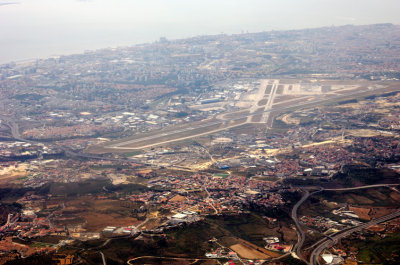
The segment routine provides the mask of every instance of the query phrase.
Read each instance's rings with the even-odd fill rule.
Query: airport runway
[[[138,138],[116,143],[111,143],[103,147],[106,149],[118,149],[133,150],[147,148],[159,145],[198,137],[241,126],[253,122],[249,122],[249,118],[258,115],[266,115],[268,118],[271,112],[278,112],[296,108],[301,108],[335,100],[345,99],[347,100],[370,91],[369,89],[365,89],[354,91],[350,91],[346,94],[327,94],[310,101],[305,101],[291,105],[276,107],[273,106],[274,98],[276,94],[279,82],[274,81],[273,87],[272,87],[269,99],[264,109],[260,111],[256,111],[252,113],[248,113],[236,116],[237,117],[221,120],[213,120],[209,122],[204,122],[200,124],[191,124],[190,126],[169,131],[156,133],[152,135],[148,135]],[[209,129],[211,130],[201,131],[208,127],[213,127]],[[229,112],[224,115],[227,116]],[[244,122],[237,122],[241,120]],[[180,135],[178,134],[187,134],[185,135]]]
[[[275,98],[277,90],[278,90],[279,80],[274,80],[269,97],[264,109],[264,112],[260,121],[260,123],[267,123],[270,115],[270,111],[272,108]]]

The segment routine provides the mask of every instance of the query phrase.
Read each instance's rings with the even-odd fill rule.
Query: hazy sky
[[[172,39],[192,36],[201,34],[238,33],[244,31],[255,32],[272,30],[293,29],[335,25],[354,24],[389,23],[400,24],[400,0],[107,0],[0,0],[0,63],[17,60],[80,52],[86,49],[94,49],[113,46],[123,46],[146,42],[151,42],[162,36]]]

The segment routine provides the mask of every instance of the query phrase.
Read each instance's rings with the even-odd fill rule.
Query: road
[[[315,191],[311,193],[305,188],[302,189],[305,191],[302,197],[295,205],[292,209],[291,217],[295,223],[298,240],[292,251],[295,252],[298,257],[305,262],[308,263],[301,254],[301,250],[304,243],[305,237],[305,233],[301,228],[300,223],[297,217],[297,212],[299,207],[312,195],[319,192],[326,191],[347,191],[363,189],[383,187],[396,186],[400,185],[400,184],[375,184],[373,185],[369,185],[347,188],[325,189],[319,186],[319,190]],[[319,255],[329,244],[333,242],[337,242],[340,238],[345,237],[356,231],[358,231],[364,228],[393,218],[400,215],[400,210],[396,211],[396,212],[380,218],[375,219],[368,223],[345,230],[341,231],[323,239],[313,245],[317,246],[314,250],[311,259],[311,264],[317,264],[312,262],[316,262]]]
[[[214,213],[217,214],[218,214],[218,211],[215,207],[213,203],[213,201],[210,197],[210,194],[206,187],[205,186],[203,187],[207,194],[206,202],[207,200],[209,204],[214,210]]]
[[[0,115],[0,119],[3,120],[5,125],[10,128],[10,131],[13,139],[14,138],[15,140],[32,143],[33,141],[27,140],[21,137],[19,130],[19,126],[12,118],[4,116],[5,115]]]
[[[140,228],[148,222],[151,218],[149,218],[147,217],[143,222],[136,226],[136,229],[139,229]]]
[[[103,253],[103,252],[100,251],[100,253],[102,257],[102,259],[103,265],[107,265],[105,257]]]
[[[352,190],[365,189],[379,187],[383,187],[396,186],[400,185],[400,184],[377,184],[373,185],[369,185],[356,187],[349,188],[345,188],[327,189],[322,189],[325,191],[348,191]]]
[[[179,260],[198,260],[207,261],[211,259],[203,258],[184,258],[172,257],[168,257],[162,256],[164,257],[154,256],[141,256],[139,257],[133,258],[128,260],[127,263],[128,264],[132,265],[133,264],[132,262],[142,259],[150,258],[151,259],[162,259]]]
[[[305,234],[301,227],[300,223],[297,217],[297,212],[299,207],[307,200],[310,195],[310,191],[306,190],[302,197],[295,205],[292,209],[291,216],[292,219],[295,223],[296,227],[296,231],[298,239],[297,242],[293,248],[291,252],[295,252],[298,257],[302,260],[306,262],[301,253],[301,249],[303,244],[304,244],[305,238]]]
[[[10,128],[12,137],[16,139],[20,138],[19,127],[17,123],[15,123],[15,122],[12,118],[4,116],[5,115],[0,115],[0,119],[4,121],[4,124]]]
[[[331,245],[332,245],[342,238],[346,237],[353,233],[374,225],[396,218],[400,216],[400,209],[399,209],[395,212],[390,214],[370,221],[370,222],[338,232],[333,235],[331,235],[331,239],[326,239],[321,240],[321,243],[315,248],[311,254],[310,259],[310,264],[313,265],[317,264],[319,255],[320,255],[322,251]]]
[[[297,216],[297,212],[299,207],[312,195],[319,192],[326,191],[346,191],[362,189],[374,188],[381,187],[396,186],[400,184],[377,184],[373,185],[368,185],[356,187],[348,188],[326,189],[319,187],[319,190],[310,193],[305,187],[301,189],[305,191],[301,199],[296,203],[292,209],[291,214],[292,219],[295,223],[296,227],[296,231],[298,239],[295,245],[292,250],[300,259],[307,263],[308,263],[306,259],[302,256],[301,252],[305,239],[305,234],[301,227],[300,223]],[[329,238],[325,238],[320,242],[321,244],[326,241],[330,243],[333,238],[332,236],[327,237]],[[317,241],[317,243],[313,245],[319,245]]]

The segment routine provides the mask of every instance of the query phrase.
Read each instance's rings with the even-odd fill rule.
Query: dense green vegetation
[[[400,175],[394,171],[387,168],[376,168],[368,167],[357,165],[348,165],[343,167],[343,173],[336,174],[333,178],[334,182],[342,183],[346,186],[356,186],[361,184],[370,185],[382,183],[397,183],[400,179]]]
[[[357,242],[357,246],[360,250],[357,258],[365,264],[398,264],[400,256],[400,234],[393,234],[385,238],[375,237],[365,240]]]

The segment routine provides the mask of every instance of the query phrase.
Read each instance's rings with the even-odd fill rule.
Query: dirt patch
[[[296,241],[297,240],[297,236],[296,231],[287,227],[283,226],[282,228],[278,229],[278,232],[283,234],[283,240],[286,242]]]
[[[229,247],[236,252],[240,257],[248,259],[268,259],[269,257],[269,256],[259,251],[253,249],[241,244],[236,244]]]
[[[167,258],[162,257],[156,258],[148,258],[142,257],[144,258],[138,258],[135,260],[130,260],[130,264],[136,264],[140,265],[144,264],[151,265],[188,265],[193,264],[200,265],[211,265],[220,264],[218,263],[217,263],[213,260],[204,260],[188,259],[183,258],[180,260],[181,259]]]
[[[258,115],[252,116],[251,121],[252,122],[260,122],[262,117],[262,115],[260,114]]]
[[[141,225],[141,229],[146,229],[150,230],[155,228],[161,225],[162,223],[162,219],[158,218],[153,218],[149,219],[142,227]]]
[[[366,197],[353,194],[351,194],[351,198],[352,196],[354,200],[359,204],[370,205],[374,203],[375,202],[371,200]]]
[[[26,179],[28,174],[26,170],[27,166],[24,164],[23,164],[16,166],[4,167],[0,168],[0,183],[3,184],[18,183],[25,179],[25,177]]]
[[[377,218],[390,214],[396,210],[397,209],[382,207],[373,207],[371,210],[370,214],[369,214],[371,217],[373,219]]]
[[[390,194],[390,198],[396,201],[400,202],[400,194],[396,192],[391,192]]]
[[[272,85],[268,85],[265,90],[264,93],[265,95],[269,95],[271,93]]]
[[[373,137],[379,135],[386,135],[391,136],[392,134],[384,132],[385,131],[380,131],[368,129],[361,129],[357,130],[346,130],[346,134],[351,135],[357,137]]]
[[[86,223],[84,226],[89,232],[98,232],[102,230],[107,226],[125,227],[126,226],[136,225],[140,223],[137,219],[129,217],[124,217],[119,215],[113,214],[100,213],[92,212],[88,212],[86,213],[82,213],[81,216],[85,219]]]
[[[236,112],[230,113],[222,115],[222,118],[220,119],[229,119],[236,118],[242,116],[248,115],[249,113],[249,111],[238,111]]]
[[[372,211],[371,210],[370,208],[352,207],[349,207],[349,210],[354,212],[354,213],[360,217],[360,219],[367,220],[371,220],[371,216],[368,214]]]
[[[256,113],[260,112],[264,112],[264,107],[260,108],[259,108],[254,112],[258,112]]]
[[[285,123],[286,124],[292,124],[299,125],[300,123],[300,119],[291,117],[291,114],[287,114],[287,115],[282,116],[281,121]]]
[[[262,247],[260,247],[247,241],[240,238],[236,238],[237,242],[238,243],[233,245],[240,245],[244,247],[244,249],[249,249],[256,252],[257,253],[261,253],[258,255],[263,255],[269,257],[274,257],[272,258],[279,257],[280,255],[280,254],[266,249]],[[240,255],[239,252],[238,254]]]
[[[267,99],[263,99],[258,102],[258,106],[263,106],[267,103]]]
[[[278,88],[276,94],[283,94],[284,89],[284,85],[278,85]]]
[[[377,199],[384,201],[382,200],[387,200],[387,196],[384,194],[376,190],[372,189],[371,189],[367,191],[367,193],[375,198],[379,198]]]
[[[65,220],[61,221],[70,224],[82,224],[85,229],[89,232],[98,232],[102,230],[107,226],[112,226],[121,227],[133,225],[140,223],[136,218],[129,217],[132,209],[138,207],[128,202],[123,202],[116,200],[112,200],[108,199],[104,200],[98,200],[90,196],[82,196],[82,197],[65,202],[62,215]]]
[[[175,202],[181,202],[186,200],[186,199],[185,197],[180,195],[177,195],[173,197],[168,201]]]
[[[274,118],[278,113],[279,112],[271,112],[268,117],[267,121],[266,122],[267,127],[273,128]]]
[[[299,97],[288,95],[281,95],[277,96],[274,100],[275,103],[282,103],[286,101],[292,100],[297,98]]]

